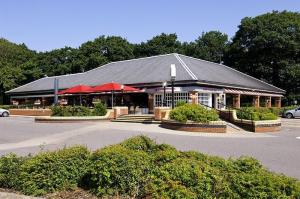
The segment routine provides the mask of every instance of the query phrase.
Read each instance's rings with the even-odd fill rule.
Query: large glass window
[[[210,107],[212,106],[211,98],[211,94],[209,93],[198,93],[198,102],[199,104],[203,104],[207,106],[211,106]]]
[[[175,93],[174,94],[174,98],[175,106],[178,101],[184,101],[188,103],[189,101],[189,93],[187,92],[177,92]],[[154,95],[154,106],[157,107],[163,106],[163,94],[159,93],[158,93]],[[172,94],[170,93],[166,93],[166,106],[171,107],[172,105]]]

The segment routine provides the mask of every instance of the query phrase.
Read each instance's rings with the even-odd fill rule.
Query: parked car
[[[11,113],[7,110],[5,109],[1,109],[0,107],[0,116],[4,117],[8,117],[10,114]]]
[[[291,118],[300,117],[300,107],[297,107],[297,108],[286,111],[285,110],[284,117],[291,119]]]

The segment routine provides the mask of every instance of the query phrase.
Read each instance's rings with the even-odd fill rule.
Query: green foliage
[[[105,105],[100,101],[101,102],[98,102],[94,103],[94,107],[93,114],[97,116],[103,116],[107,113],[107,109]]]
[[[20,173],[20,167],[23,163],[25,159],[25,158],[18,157],[14,154],[7,154],[9,155],[2,156],[0,159],[0,187],[3,188],[10,188],[19,189],[20,185],[19,177]]]
[[[223,60],[224,55],[228,49],[228,43],[229,43],[227,35],[218,31],[211,31],[207,32],[203,32],[201,36],[196,40],[193,42],[184,45],[185,53],[186,55],[206,60],[214,62],[219,63]]]
[[[279,113],[278,109],[274,108],[261,108],[247,107],[243,107],[238,110],[237,111],[237,117],[240,119],[252,120],[256,121],[263,120],[276,120],[278,117],[278,113]]]
[[[225,159],[218,157],[205,155],[201,153],[192,151],[186,152],[181,152],[166,144],[157,144],[146,136],[137,136],[129,139],[121,143],[100,149],[91,154],[85,147],[78,146],[51,152],[44,152],[31,157],[21,158],[11,154],[0,158],[0,188],[11,188],[32,195],[42,195],[79,186],[83,187],[101,197],[108,198],[113,197],[136,198],[300,198],[300,182],[295,179],[273,173],[264,168],[257,160],[249,157],[243,157],[236,159]]]
[[[150,159],[149,155],[146,152],[138,150],[131,150],[124,147],[120,145],[115,146],[107,147],[101,150],[96,151],[92,156],[92,163],[91,169],[88,175],[90,176],[90,182],[89,186],[93,191],[95,193],[100,196],[111,195],[126,195],[139,197],[145,194],[143,190],[145,184],[149,181],[151,176],[148,172],[151,170]]]
[[[19,177],[21,186],[21,191],[26,194],[35,195],[35,196],[76,187],[78,183],[82,178],[88,169],[89,163],[90,152],[84,147],[80,146],[74,146],[76,147],[67,148],[53,152],[43,152],[25,161],[21,166],[21,172]]]
[[[200,105],[192,104],[184,104],[184,105],[177,107],[170,112],[170,118],[183,123],[187,122],[189,120],[195,122],[199,122],[206,123],[210,121],[215,121],[219,119],[218,113],[214,110],[212,109],[208,109]]]
[[[273,12],[253,17],[246,17],[242,20],[238,30],[235,35],[231,44],[225,60],[226,64],[255,77],[266,81],[286,90],[288,94],[291,93],[299,93],[300,77],[300,59],[299,55],[300,45],[300,13],[284,11],[283,12],[273,11]]]
[[[187,102],[182,100],[181,101],[177,101],[176,103],[176,107],[177,107],[187,104]]]
[[[100,102],[99,103],[95,103],[95,108],[93,109],[83,106],[52,106],[51,108],[52,112],[52,116],[103,116],[106,114],[107,110],[105,106]]]

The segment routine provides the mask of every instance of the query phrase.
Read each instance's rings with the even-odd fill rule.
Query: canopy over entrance
[[[107,92],[116,91],[133,92],[137,92],[142,91],[133,87],[122,85],[117,83],[111,82],[112,83],[108,83],[100,85],[94,87],[93,90],[95,92]]]
[[[65,90],[59,92],[58,94],[84,94],[93,92],[93,88],[89,86],[85,85],[79,85],[72,87]]]

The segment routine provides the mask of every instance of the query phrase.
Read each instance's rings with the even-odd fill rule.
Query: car
[[[10,114],[10,112],[8,110],[0,108],[0,116],[4,117],[8,117]]]
[[[286,111],[285,110],[284,116],[289,119],[297,117],[300,117],[300,107],[297,107],[297,108]]]

